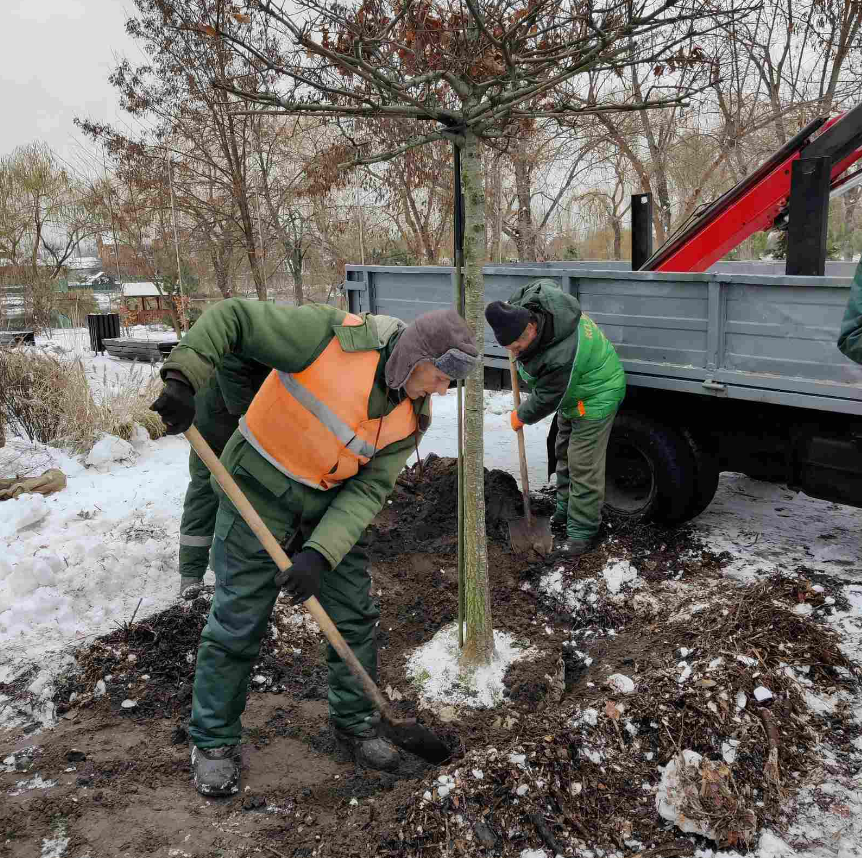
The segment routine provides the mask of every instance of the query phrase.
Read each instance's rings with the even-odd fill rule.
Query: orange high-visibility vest
[[[368,404],[380,357],[377,350],[350,352],[343,350],[337,337],[333,338],[319,357],[303,371],[295,373],[272,370],[240,422],[240,431],[247,441],[273,466],[296,481],[320,490],[327,490],[357,474],[359,467],[369,462],[377,451],[414,433],[418,426],[412,400],[406,399],[383,418],[369,419]],[[361,317],[348,313],[342,324],[346,326],[363,325]]]

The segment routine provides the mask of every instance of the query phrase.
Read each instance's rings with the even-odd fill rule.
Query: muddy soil
[[[505,677],[504,705],[494,709],[418,710],[416,690],[405,677],[405,657],[457,616],[455,464],[452,459],[433,459],[404,473],[389,503],[372,525],[372,575],[381,603],[379,680],[400,713],[419,716],[453,751],[451,772],[477,754],[522,743],[549,766],[548,793],[537,805],[512,799],[509,769],[488,759],[487,792],[447,807],[458,818],[469,812],[469,838],[449,831],[449,817],[417,797],[417,789],[439,773],[406,752],[393,775],[358,769],[332,742],[327,723],[324,645],[301,611],[280,600],[252,677],[249,704],[243,719],[243,791],[233,798],[205,800],[191,786],[186,731],[197,641],[210,605],[205,597],[119,629],[78,652],[78,669],[62,681],[55,697],[60,720],[52,731],[0,737],[0,856],[58,856],[112,858],[122,856],[322,856],[439,854],[444,842],[458,855],[516,854],[536,842],[571,855],[573,836],[593,845],[629,853],[624,832],[653,848],[675,843],[678,832],[661,821],[640,788],[641,780],[656,781],[655,765],[638,764],[637,775],[579,761],[581,737],[571,728],[571,714],[589,706],[605,711],[608,675],[624,672],[642,684],[666,672],[694,631],[657,621],[664,596],[683,607],[696,596],[679,596],[680,583],[696,585],[686,592],[718,592],[722,559],[704,550],[692,530],[605,522],[602,549],[560,568],[571,586],[593,580],[610,557],[625,557],[650,585],[651,597],[638,607],[630,600],[601,597],[575,611],[538,594],[537,580],[551,568],[511,554],[505,520],[522,513],[515,479],[499,471],[485,474],[493,623],[537,650],[536,658],[514,664]],[[698,716],[677,693],[664,724]],[[577,781],[584,793],[574,811],[569,786]],[[621,815],[629,820],[620,835],[610,822]],[[540,511],[550,505],[548,496],[535,496]],[[664,751],[663,738],[653,738],[657,753]],[[551,790],[562,783],[566,798]],[[801,755],[794,768],[805,771]]]

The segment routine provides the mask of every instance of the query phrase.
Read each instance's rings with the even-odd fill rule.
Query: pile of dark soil
[[[76,671],[66,676],[57,686],[54,700],[58,714],[64,715],[72,709],[87,708],[114,712],[122,717],[138,720],[156,717],[182,719],[189,715],[198,643],[211,606],[208,598],[201,597],[189,603],[182,603],[137,623],[128,624],[76,653]],[[251,690],[279,694],[285,692],[299,699],[326,699],[327,676],[319,633],[307,624],[300,609],[292,607],[287,599],[280,599],[272,615],[253,674]],[[123,708],[123,701],[134,701],[134,707]]]
[[[373,543],[372,550],[375,557],[387,558],[414,550],[439,553],[455,553],[457,549],[457,459],[430,454],[423,461],[406,469],[399,477],[389,502],[370,528]],[[489,539],[500,544],[508,544],[508,520],[524,515],[522,498],[516,479],[506,471],[485,469],[484,489],[486,516],[486,532]]]

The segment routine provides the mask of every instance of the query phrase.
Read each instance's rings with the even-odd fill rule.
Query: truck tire
[[[688,444],[695,462],[696,470],[696,477],[692,497],[685,515],[681,521],[693,519],[704,511],[709,505],[713,499],[717,489],[720,473],[720,468],[718,456],[714,446],[704,434],[688,427],[683,427],[679,430]]]
[[[650,416],[635,412],[621,411],[616,418],[609,442],[607,464],[605,505],[616,514],[633,519],[670,524],[675,524],[690,519],[697,476],[697,469],[693,452],[686,438],[676,429]]]

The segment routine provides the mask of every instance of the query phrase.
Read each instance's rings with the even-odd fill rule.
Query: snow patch
[[[104,469],[117,462],[133,460],[139,455],[132,444],[116,436],[105,434],[96,443],[90,451],[85,460],[86,465],[100,469]]]
[[[502,702],[504,686],[502,680],[508,667],[517,660],[536,656],[536,650],[519,646],[515,638],[506,632],[494,631],[495,652],[490,665],[474,668],[463,668],[460,662],[460,650],[458,646],[457,622],[443,628],[426,644],[415,651],[408,660],[406,667],[407,674],[417,687],[420,695],[426,705],[432,702],[454,703],[472,707],[492,707]]]
[[[625,584],[633,583],[638,577],[637,570],[627,560],[609,559],[608,564],[602,569],[602,575],[606,583],[608,590],[611,594],[617,594]]]

